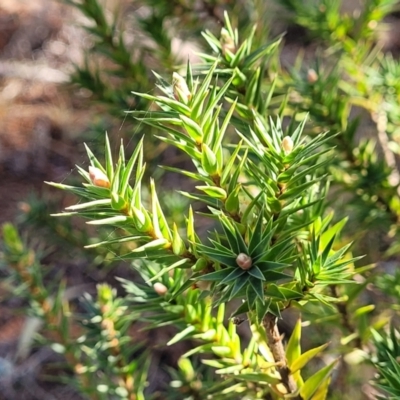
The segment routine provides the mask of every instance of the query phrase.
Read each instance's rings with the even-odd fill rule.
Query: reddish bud
[[[163,284],[159,282],[158,282],[153,285],[153,288],[158,295],[162,296],[166,294],[168,290],[166,286]]]
[[[241,253],[237,256],[236,261],[237,265],[242,269],[245,270],[249,270],[252,266],[252,260],[250,256],[244,253]]]
[[[100,187],[109,188],[110,186],[110,182],[107,176],[98,168],[91,166],[89,166],[89,172],[90,178],[93,184],[94,185]]]
[[[309,69],[307,73],[307,80],[310,84],[314,84],[318,80],[318,76],[317,72],[313,69]]]

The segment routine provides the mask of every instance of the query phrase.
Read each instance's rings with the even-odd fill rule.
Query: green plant
[[[373,330],[374,343],[377,350],[377,354],[372,360],[376,366],[379,374],[377,380],[376,385],[382,389],[387,393],[390,394],[390,399],[397,399],[400,395],[400,382],[399,378],[400,364],[398,359],[400,354],[399,341],[399,332],[391,325],[389,333],[380,334]]]
[[[176,75],[172,90],[162,79],[159,86],[165,95],[138,94],[159,105],[162,110],[144,114],[135,113],[142,122],[158,127],[167,134],[159,139],[185,152],[194,164],[194,171],[167,167],[173,171],[182,173],[198,183],[195,192],[180,191],[182,195],[205,204],[208,210],[200,214],[214,221],[217,229],[202,240],[196,232],[193,211],[189,208],[185,226],[179,227],[165,216],[159,202],[155,184],[151,179],[148,200],[142,197],[142,180],[144,172],[142,141],[137,147],[130,158],[126,161],[122,145],[117,162],[113,162],[111,148],[107,138],[104,165],[87,149],[91,165],[89,172],[77,167],[86,182],[82,188],[53,183],[55,187],[73,192],[83,198],[84,202],[68,208],[66,215],[80,215],[90,219],[89,224],[111,226],[121,231],[121,237],[95,245],[120,244],[119,257],[141,261],[133,263],[146,282],[141,285],[124,280],[123,284],[130,295],[129,299],[152,327],[173,323],[181,329],[169,344],[192,337],[201,344],[185,354],[185,358],[200,353],[211,353],[215,359],[202,361],[215,368],[235,385],[235,392],[253,396],[264,396],[271,391],[281,397],[289,393],[306,400],[326,393],[329,374],[335,363],[326,366],[304,381],[300,374],[307,362],[323,350],[325,345],[301,354],[299,322],[285,352],[276,323],[284,310],[295,306],[305,309],[309,302],[332,308],[337,300],[329,292],[329,286],[351,283],[356,258],[348,257],[349,246],[337,247],[335,239],[343,226],[342,222],[330,226],[332,215],[324,216],[323,200],[326,194],[326,167],[330,162],[330,148],[325,145],[330,135],[321,134],[312,139],[302,136],[303,122],[284,131],[279,120],[267,122],[257,111],[253,111],[253,130],[246,136],[238,132],[240,140],[229,153],[222,147],[237,102],[234,102],[220,122],[221,104],[234,77],[221,87],[213,78],[216,63],[203,79],[194,79],[189,63],[186,80]],[[242,303],[229,317],[246,315],[254,335],[243,354],[232,319],[225,328],[225,305],[236,298]],[[256,60],[266,55],[266,51],[252,53],[247,49],[247,58]],[[217,308],[217,317],[212,316],[212,308]],[[133,170],[135,180],[130,183]]]
[[[74,384],[81,393],[93,399],[103,399],[116,398],[143,399],[142,391],[145,383],[146,357],[142,347],[135,359],[131,359],[132,354],[139,349],[132,345],[127,333],[128,328],[136,317],[135,313],[128,313],[124,299],[116,297],[115,289],[106,284],[97,285],[97,295],[95,301],[88,294],[83,302],[84,309],[80,311],[72,300],[81,294],[78,288],[71,287],[67,289],[65,280],[60,286],[54,284],[49,286],[46,277],[49,271],[40,261],[40,254],[27,247],[11,224],[5,224],[3,228],[4,250],[3,248],[4,259],[12,272],[9,278],[10,285],[15,285],[13,290],[19,297],[29,301],[32,315],[39,318],[45,326],[45,334],[39,339],[42,345],[49,344],[55,352],[64,356],[75,377]],[[28,326],[19,348],[20,354],[28,353],[38,327],[29,331]],[[66,372],[60,379],[69,382]]]

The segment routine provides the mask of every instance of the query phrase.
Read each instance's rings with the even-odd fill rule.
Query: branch
[[[279,332],[277,324],[277,319],[273,314],[267,313],[263,320],[263,325],[267,336],[268,342],[269,347],[273,355],[274,359],[277,364],[277,370],[280,374],[283,384],[288,393],[292,394],[298,392],[298,388],[296,383],[294,380],[287,363],[285,352],[282,341],[282,337]],[[291,398],[294,400],[302,400],[301,395],[297,395]]]
[[[337,302],[339,303],[335,303],[337,309],[341,317],[342,326],[351,334],[357,334],[356,328],[354,326],[350,321],[350,317],[345,302]],[[332,297],[339,298],[339,295],[337,291],[337,287],[331,284],[330,289]],[[355,346],[361,349],[363,348],[361,339],[358,335],[355,339]]]
[[[387,114],[382,110],[380,110],[372,115],[372,118],[376,124],[377,128],[377,135],[376,137],[380,145],[386,163],[391,170],[388,180],[390,185],[397,188],[397,194],[400,195],[400,176],[399,171],[397,167],[396,159],[394,153],[390,150],[389,139],[387,132],[387,121],[388,123]]]

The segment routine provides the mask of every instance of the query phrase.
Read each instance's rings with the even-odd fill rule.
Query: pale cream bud
[[[153,285],[153,288],[158,295],[162,296],[166,294],[168,290],[166,286],[163,284],[159,282],[158,282]]]
[[[114,328],[114,322],[110,319],[106,318],[101,322],[101,326],[106,335],[110,338],[112,338],[115,336],[116,332]]]
[[[76,364],[74,368],[76,373],[79,375],[85,373],[86,373],[88,368],[85,366],[79,363],[77,364]]]
[[[101,326],[104,330],[113,331],[114,329],[114,323],[111,319],[107,318],[106,318],[101,321]]]
[[[294,144],[293,145],[293,141],[290,136],[285,136],[282,141],[281,144],[281,146],[286,154],[290,154],[292,152]]]
[[[225,54],[227,50],[234,54],[236,53],[236,47],[233,38],[230,36],[228,31],[224,28],[222,28],[221,31],[221,35],[220,40],[222,48],[222,53]]]
[[[173,75],[173,79],[172,83],[174,96],[176,100],[183,100],[186,104],[190,99],[191,97],[191,93],[188,87],[185,79],[180,75],[174,71]]]
[[[110,182],[107,176],[99,169],[95,167],[91,166],[89,166],[89,172],[90,178],[93,184],[94,185],[100,187],[109,188],[110,186]]]
[[[309,69],[307,73],[307,79],[310,84],[311,84],[315,83],[318,79],[318,75],[316,71],[313,69]]]
[[[113,348],[118,347],[119,343],[119,342],[118,338],[114,338],[108,343],[110,344],[108,344],[110,348]]]
[[[236,261],[237,265],[242,269],[245,270],[249,270],[252,266],[252,260],[250,256],[244,253],[241,253],[237,256]]]

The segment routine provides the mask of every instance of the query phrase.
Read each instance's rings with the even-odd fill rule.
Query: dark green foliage
[[[376,382],[376,385],[391,396],[384,398],[397,399],[400,397],[400,364],[398,360],[400,355],[400,339],[399,332],[391,325],[389,334],[380,334],[376,331],[372,331],[375,345],[377,351],[376,358],[373,359],[379,373],[379,377]]]

